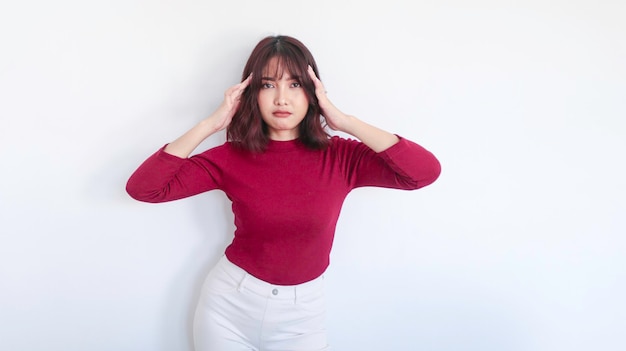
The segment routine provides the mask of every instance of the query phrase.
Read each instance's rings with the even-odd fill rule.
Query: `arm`
[[[347,164],[351,181],[353,186],[380,186],[405,189],[417,189],[432,183],[438,178],[441,170],[440,164],[433,154],[419,145],[364,122],[353,116],[344,114],[331,103],[327,96],[324,86],[314,73],[310,66],[308,72],[315,85],[315,90],[322,113],[331,129],[350,134],[360,140],[369,150],[358,147],[346,154],[357,155]]]
[[[165,147],[164,151],[169,154],[183,158],[187,158],[191,153],[200,143],[213,134],[226,128],[230,122],[239,105],[241,95],[250,82],[251,75],[242,82],[228,89],[224,94],[224,99],[222,103],[212,115],[201,122],[174,141],[170,143]]]
[[[438,178],[441,168],[438,160],[432,153],[421,146],[407,139],[400,137],[398,142],[380,153],[375,152],[365,144],[359,141],[334,137],[334,146],[341,160],[340,166],[350,188],[370,186],[409,190],[419,189],[432,183]]]
[[[335,107],[327,97],[325,88],[310,66],[308,72],[315,85],[316,93],[322,113],[331,129],[347,133],[357,138],[374,151],[378,153],[384,151],[398,142],[399,138],[395,135],[359,120],[357,117],[345,114]]]
[[[349,115],[345,115],[343,123],[337,130],[347,133],[357,138],[375,152],[379,153],[386,150],[392,146],[399,142],[399,138],[395,135],[364,122],[353,116]]]
[[[238,107],[241,94],[249,84],[250,76],[246,80],[228,89],[224,95],[224,101],[212,115],[205,119],[174,141],[168,144],[144,161],[128,180],[126,187],[127,193],[136,200],[148,202],[161,202],[174,200],[193,195],[216,188],[217,184],[213,173],[207,165],[201,164],[198,159],[188,158],[195,148],[206,138],[227,127]]]
[[[128,180],[126,186],[127,193],[134,199],[140,201],[154,203],[171,201],[195,195],[218,187],[218,182],[212,169],[194,157],[190,158],[181,158],[166,152],[161,148],[142,163],[133,173]]]

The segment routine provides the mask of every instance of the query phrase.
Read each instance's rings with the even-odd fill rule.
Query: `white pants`
[[[252,276],[231,262],[224,256],[209,274],[204,283],[194,319],[194,342],[196,351],[279,351],[305,351],[329,350],[325,327],[325,316],[326,312],[323,277],[300,285],[290,286],[272,285]]]

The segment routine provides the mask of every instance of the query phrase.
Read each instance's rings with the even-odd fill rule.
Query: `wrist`
[[[354,134],[357,133],[360,120],[354,116],[350,115],[345,115],[339,129],[342,132],[349,134],[353,136],[357,136]]]

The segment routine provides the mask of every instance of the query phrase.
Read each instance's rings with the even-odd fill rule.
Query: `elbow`
[[[133,199],[138,201],[142,201],[143,198],[137,190],[132,187],[131,187],[127,185],[126,188],[126,193]]]
[[[146,198],[144,194],[142,192],[139,187],[138,187],[130,180],[129,180],[126,185],[125,189],[127,194],[133,199],[139,201],[146,202]]]
[[[127,183],[125,188],[126,192],[132,199],[143,202],[151,203],[155,203],[162,202],[158,193],[148,191],[138,183],[134,182],[132,177]]]
[[[429,162],[425,162],[422,166],[417,174],[420,176],[413,178],[412,187],[413,190],[419,189],[429,185],[435,182],[439,177],[441,173],[441,165],[439,161],[433,156]]]
[[[435,158],[434,158],[432,163],[431,165],[424,173],[425,176],[420,183],[420,187],[423,187],[431,184],[435,182],[439,177],[441,173],[441,165],[439,161]]]

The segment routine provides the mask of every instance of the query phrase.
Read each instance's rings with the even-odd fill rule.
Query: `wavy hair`
[[[268,128],[262,117],[258,103],[258,95],[262,86],[263,71],[271,59],[277,58],[279,70],[288,72],[292,77],[296,77],[302,86],[309,102],[307,113],[299,126],[299,139],[303,144],[312,149],[324,149],[330,144],[329,135],[322,123],[322,119],[313,81],[307,73],[308,65],[312,67],[319,79],[319,73],[314,58],[304,44],[292,37],[280,35],[266,37],[259,42],[253,50],[244,68],[242,75],[242,81],[253,74],[250,84],[242,93],[240,105],[226,131],[228,140],[236,146],[254,152],[261,152],[265,150],[269,141]],[[283,72],[277,72],[279,78]]]

